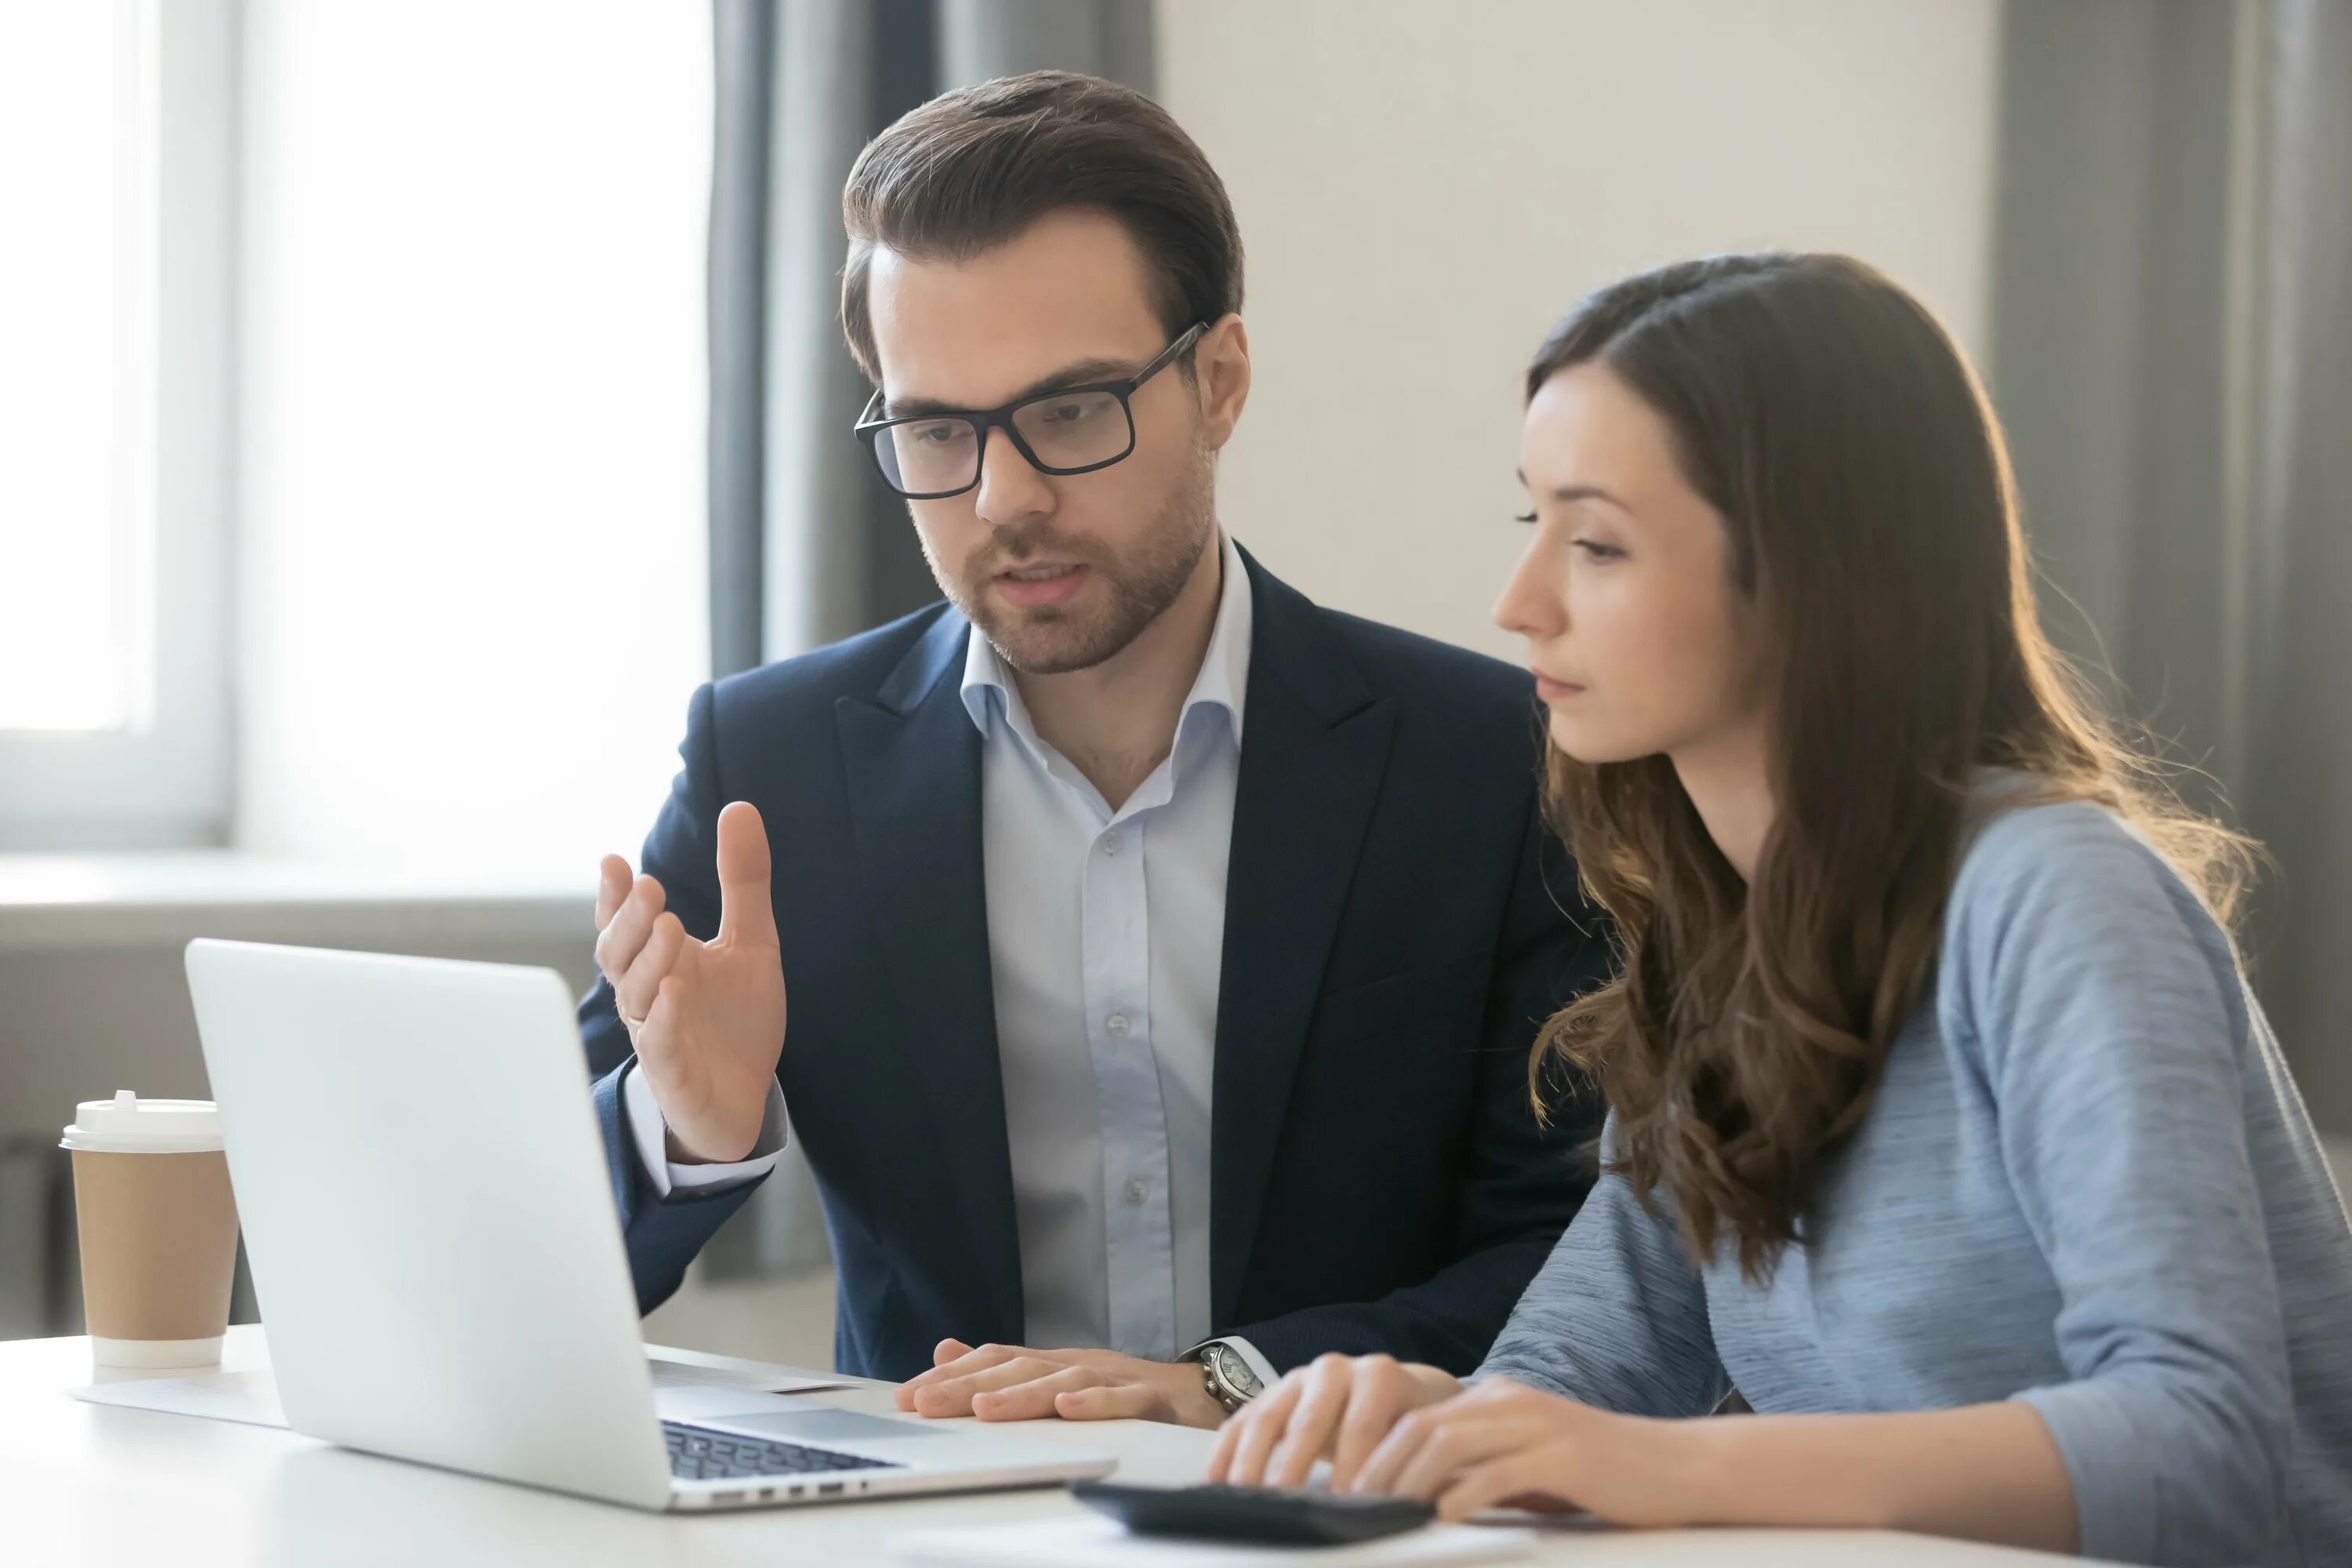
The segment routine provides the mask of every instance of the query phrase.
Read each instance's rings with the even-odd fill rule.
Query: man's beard
[[[1175,601],[1192,574],[1214,529],[1213,457],[1200,447],[1139,543],[1126,559],[1111,555],[1098,544],[1068,537],[1043,522],[1001,528],[966,563],[960,577],[945,570],[926,542],[925,553],[942,591],[985,637],[1007,666],[1025,674],[1059,674],[1095,667],[1121,652]],[[1061,605],[1025,607],[999,605],[986,591],[994,575],[1039,554],[1086,565],[1108,590],[1107,602],[1080,609]]]

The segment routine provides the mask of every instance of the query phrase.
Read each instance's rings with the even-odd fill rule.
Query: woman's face
[[[1580,763],[1598,763],[1699,753],[1719,740],[1753,731],[1759,703],[1751,610],[1732,580],[1726,520],[1684,479],[1664,419],[1605,365],[1591,361],[1551,376],[1528,405],[1522,432],[1521,475],[1533,501],[1533,533],[1494,611],[1500,626],[1525,637],[1554,744]]]

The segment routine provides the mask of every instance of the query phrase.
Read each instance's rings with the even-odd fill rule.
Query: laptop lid
[[[568,985],[551,970],[199,940],[186,949],[187,973],[280,1398],[295,1429],[347,1447],[657,1509],[670,1498],[671,1480]]]

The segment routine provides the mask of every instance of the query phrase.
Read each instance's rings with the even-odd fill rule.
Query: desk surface
[[[654,1515],[331,1448],[287,1431],[86,1404],[65,1393],[94,1380],[82,1339],[0,1342],[0,1557],[13,1563],[227,1565],[417,1564],[563,1564],[761,1565],[882,1563],[887,1537],[911,1528],[1046,1517],[1076,1510],[1056,1489],[768,1510],[695,1518]],[[1698,1531],[1626,1533],[1563,1532],[1546,1541],[1532,1561],[1589,1564],[1891,1565],[1963,1568],[2060,1561],[1922,1538],[1835,1532]],[[1043,1437],[1118,1454],[1123,1478],[1169,1485],[1196,1479],[1212,1444],[1208,1434],[1136,1422],[1071,1426],[1046,1421],[1029,1429]],[[893,1411],[886,1384],[866,1384],[804,1397],[879,1413]],[[267,1364],[258,1329],[234,1329],[223,1364],[233,1370]]]

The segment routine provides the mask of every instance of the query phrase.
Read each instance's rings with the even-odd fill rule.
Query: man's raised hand
[[[634,877],[626,859],[610,855],[602,863],[597,905],[596,963],[615,994],[616,1006],[677,1148],[690,1161],[723,1163],[745,1159],[758,1141],[785,1032],[786,995],[772,898],[770,849],[759,812],[745,801],[725,806],[718,820],[717,868],[721,894],[718,935],[707,943],[691,936],[666,905],[664,889],[653,876]]]

